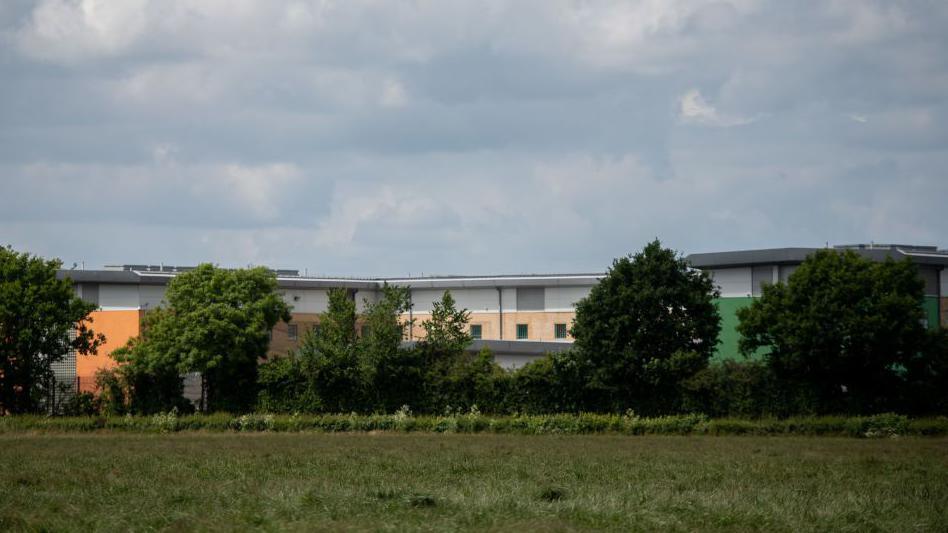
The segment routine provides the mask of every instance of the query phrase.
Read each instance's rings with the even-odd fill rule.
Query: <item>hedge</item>
[[[920,436],[948,436],[948,417],[910,419],[906,416],[893,414],[853,417],[795,417],[783,419],[742,419],[728,418],[712,419],[696,414],[655,417],[583,413],[579,414],[488,416],[476,412],[441,416],[414,416],[409,413],[367,415],[345,414],[319,415],[300,415],[249,414],[236,416],[225,413],[179,416],[175,411],[151,416],[95,417],[69,417],[11,416],[0,418],[0,433],[35,432],[78,432],[101,431],[162,432],[194,431],[281,432],[368,432],[373,431],[443,433],[490,433],[536,435],[559,434],[684,435],[780,435],[866,437]]]

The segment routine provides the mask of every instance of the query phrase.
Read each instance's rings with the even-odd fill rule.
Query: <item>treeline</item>
[[[489,352],[469,353],[468,315],[446,291],[422,326],[426,333],[423,341],[408,345],[402,341],[408,324],[403,318],[410,305],[406,288],[384,286],[378,299],[359,314],[351,294],[344,290],[330,291],[328,310],[291,355],[263,362],[273,325],[290,319],[290,310],[278,295],[275,277],[265,269],[225,270],[206,265],[173,278],[166,293],[167,306],[145,314],[141,334],[112,355],[121,365],[98,375],[96,395],[79,395],[71,410],[106,414],[186,412],[196,407],[184,399],[182,375],[197,372],[201,377],[200,411],[303,413],[391,413],[401,409],[433,415],[474,411],[493,414],[530,414],[596,412],[657,416],[685,413],[747,417],[894,412],[916,415],[948,413],[948,332],[923,325],[923,284],[914,265],[907,261],[872,262],[850,251],[823,250],[812,255],[785,282],[764,286],[762,296],[739,312],[742,361],[711,362],[720,330],[716,288],[707,274],[692,268],[675,252],[654,241],[637,254],[615,260],[606,275],[578,305],[571,333],[576,341],[570,351],[546,356],[515,371],[500,369]],[[90,351],[101,341],[87,326],[76,340],[65,337],[61,346]],[[35,359],[40,366],[56,359],[54,349]],[[38,403],[5,401],[4,406],[18,405],[21,413]],[[4,347],[5,373],[12,353],[22,345]],[[62,323],[76,324],[76,317],[61,316]],[[89,312],[73,300],[74,313]],[[6,250],[5,255],[33,260]]]

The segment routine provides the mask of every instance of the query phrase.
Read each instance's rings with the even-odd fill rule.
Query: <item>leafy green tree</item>
[[[331,289],[329,293],[328,311],[320,316],[319,327],[306,333],[296,354],[300,359],[302,370],[307,383],[306,396],[303,403],[315,411],[332,412],[360,411],[364,408],[367,389],[363,365],[361,364],[356,330],[357,318],[355,302],[346,289]]]
[[[62,264],[57,260],[47,260],[24,253],[19,253],[8,247],[0,247],[0,366],[0,415],[30,412],[38,410],[55,385],[52,379],[52,365],[61,360],[72,349],[80,355],[94,354],[105,338],[90,328],[90,313],[96,309],[96,305],[85,302],[76,296],[71,281],[57,278],[57,272]]]
[[[586,376],[584,407],[593,410],[621,410],[633,408],[647,415],[676,409],[680,401],[680,383],[707,365],[716,347],[720,319],[713,300],[718,294],[707,274],[690,268],[682,257],[655,240],[637,254],[615,260],[607,274],[577,306],[572,332],[575,341],[573,353],[580,372]]]
[[[192,406],[183,397],[183,385],[181,374],[189,370],[183,368],[174,328],[180,327],[180,323],[175,320],[174,311],[169,308],[158,307],[143,315],[140,335],[129,340],[125,346],[112,352],[111,357],[121,364],[117,368],[99,372],[97,376],[100,402],[104,410],[113,412],[152,413],[168,411],[175,408],[181,411],[191,410]]]
[[[151,311],[146,316],[141,338],[132,340],[126,350],[118,353],[118,359],[132,363],[131,370],[161,381],[189,372],[200,372],[202,377],[204,409],[210,411],[224,410],[243,411],[252,408],[256,399],[258,361],[266,356],[270,332],[278,321],[291,319],[289,308],[278,294],[275,275],[264,268],[228,270],[204,264],[191,271],[179,275],[170,282],[166,293],[167,309]],[[141,391],[135,390],[137,396],[142,396]]]
[[[446,357],[454,356],[463,352],[472,341],[471,337],[468,331],[468,324],[470,320],[470,314],[467,309],[457,309],[457,304],[450,292],[446,290],[443,294],[441,300],[433,303],[431,318],[422,322],[422,326],[425,331],[425,338],[422,342],[427,348]]]
[[[402,347],[406,329],[412,325],[401,317],[411,308],[408,289],[384,284],[377,302],[369,304],[363,317],[365,334],[359,341],[359,352],[367,383],[371,383],[369,401],[374,409],[384,412],[391,412],[406,404],[418,408],[424,374],[423,361],[418,350]]]
[[[870,412],[894,408],[902,391],[906,369],[918,366],[918,358],[924,357],[926,334],[922,321],[923,284],[914,265],[909,260],[874,262],[851,251],[820,250],[808,257],[786,282],[765,286],[760,298],[738,313],[741,352],[748,354],[762,348],[767,350],[766,360],[778,379],[808,401],[810,410],[821,412]]]

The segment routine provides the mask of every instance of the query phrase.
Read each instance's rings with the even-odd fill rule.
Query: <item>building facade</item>
[[[604,274],[529,275],[356,279],[312,277],[287,270],[276,271],[278,286],[286,303],[292,307],[292,320],[274,327],[268,356],[281,356],[296,348],[305,332],[315,327],[328,305],[328,291],[335,288],[347,289],[361,312],[377,299],[384,283],[408,288],[413,308],[402,318],[415,324],[405,333],[406,342],[417,341],[425,336],[421,324],[429,318],[433,304],[449,289],[459,306],[471,312],[470,332],[475,339],[472,350],[489,347],[502,367],[516,368],[549,352],[567,349],[573,341],[569,334],[577,302],[586,296]],[[116,365],[109,354],[139,334],[141,318],[149,310],[162,305],[169,280],[190,268],[141,265],[128,265],[100,270],[63,270],[59,276],[73,280],[78,295],[99,307],[91,316],[93,328],[107,339],[97,355],[69,358],[56,372],[64,382],[73,374],[80,390],[93,390],[95,371]],[[760,295],[762,284],[785,280],[815,248],[784,248],[697,254],[686,257],[693,267],[709,272],[722,294],[717,303],[723,320],[716,359],[737,359],[736,312]],[[875,245],[846,247],[874,260],[909,258],[916,263],[925,282],[925,309],[930,327],[948,326],[948,253],[932,247]]]

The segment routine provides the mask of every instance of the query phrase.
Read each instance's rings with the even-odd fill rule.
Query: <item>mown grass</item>
[[[0,530],[232,530],[236,529],[355,530],[731,530],[948,531],[948,440],[941,438],[846,439],[818,437],[592,436],[384,433],[225,433],[185,432],[162,434],[101,432],[68,434],[19,432],[0,435]]]

